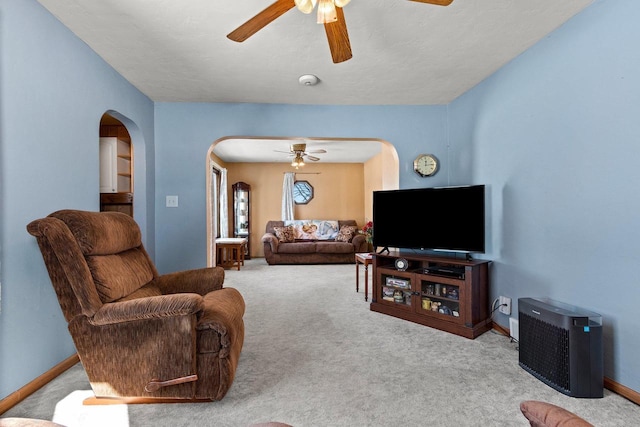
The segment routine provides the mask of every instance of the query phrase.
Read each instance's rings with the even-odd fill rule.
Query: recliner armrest
[[[212,291],[222,289],[225,275],[224,269],[218,266],[214,267],[197,269],[181,271],[167,274],[156,277],[152,282],[159,288],[162,294],[191,293],[196,293],[203,296]]]
[[[204,300],[202,296],[194,293],[179,294],[156,296],[135,299],[126,301],[110,303],[105,304],[89,319],[89,323],[95,326],[100,326],[140,320],[153,319],[188,315],[195,314],[202,310],[204,305]]]

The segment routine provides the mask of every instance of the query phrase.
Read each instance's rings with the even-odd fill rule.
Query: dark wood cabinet
[[[454,258],[390,252],[386,254],[375,254],[373,258],[373,269],[374,281],[371,310],[376,311],[472,339],[480,335],[491,328],[488,289],[488,267],[491,261],[481,260],[470,260]],[[405,261],[396,267],[396,263],[399,259]]]
[[[250,259],[250,248],[251,244],[250,233],[251,226],[250,211],[250,198],[251,188],[249,184],[242,182],[238,182],[232,185],[233,201],[233,237],[247,239],[244,259]]]
[[[119,193],[100,193],[100,211],[112,211],[121,212],[133,217],[133,193],[129,192],[121,192]]]

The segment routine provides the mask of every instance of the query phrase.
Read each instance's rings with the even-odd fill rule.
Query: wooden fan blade
[[[343,11],[341,7],[336,7],[337,17],[337,21],[329,23],[325,23],[324,25],[332,57],[334,63],[338,63],[343,62],[352,58],[352,52]]]
[[[326,153],[327,151],[323,149],[316,149],[318,150],[313,150],[306,152],[312,154],[317,154]]]
[[[274,152],[283,153],[291,155],[294,155],[294,153],[292,153],[289,151],[273,150]]]
[[[409,0],[412,1],[417,2],[430,4],[437,5],[446,6],[450,5],[453,1],[454,0]]]
[[[309,155],[305,155],[305,156],[308,160],[315,161],[319,161],[320,159],[320,158],[313,156]]]
[[[291,9],[296,6],[294,0],[279,0],[266,8],[255,16],[227,35],[228,39],[238,42],[242,42]]]

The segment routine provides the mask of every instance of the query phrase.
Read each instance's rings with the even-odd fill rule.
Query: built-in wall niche
[[[131,141],[130,135],[123,123],[106,113],[102,118],[100,124],[100,150],[100,210],[123,212],[133,217],[133,163]]]

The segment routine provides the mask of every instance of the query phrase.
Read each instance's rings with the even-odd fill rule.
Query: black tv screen
[[[380,248],[417,249],[483,253],[485,249],[485,185],[475,185],[473,186],[448,187],[377,191],[373,192],[373,245]]]

